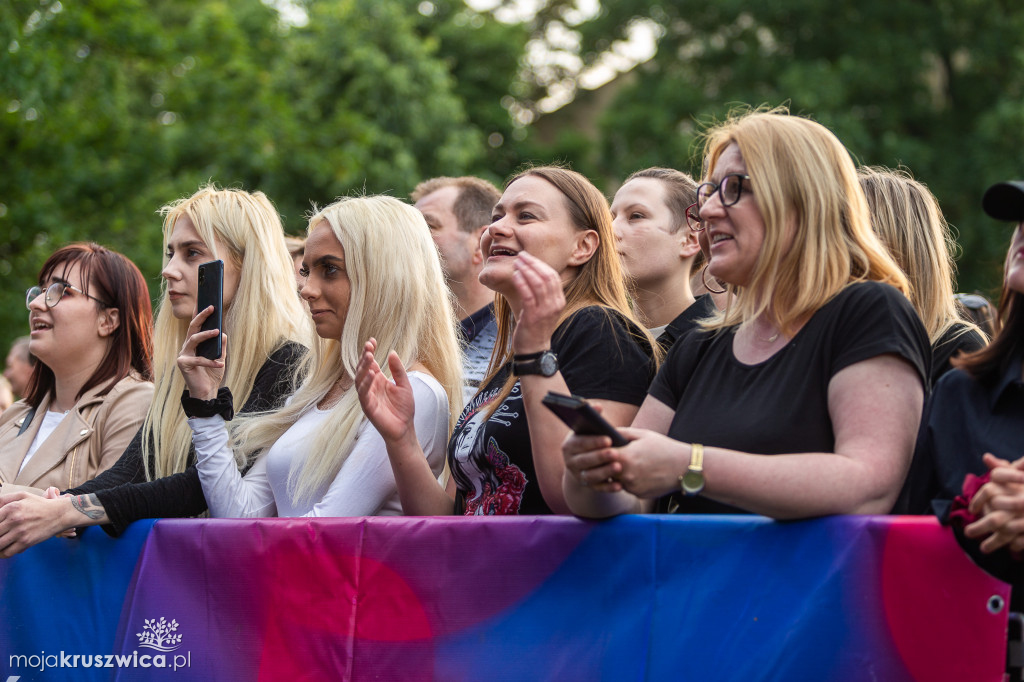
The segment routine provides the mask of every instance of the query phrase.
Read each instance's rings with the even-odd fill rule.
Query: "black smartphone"
[[[197,314],[211,305],[215,308],[202,324],[201,331],[207,331],[215,329],[222,329],[223,283],[224,265],[222,260],[216,260],[199,265],[198,271]],[[201,342],[196,349],[196,355],[210,359],[218,359],[222,353],[222,335],[218,333],[217,337]]]
[[[625,445],[629,442],[586,401],[576,397],[552,392],[548,392],[542,400],[543,404],[554,413],[578,435],[602,435],[611,437],[613,447],[620,447]]]

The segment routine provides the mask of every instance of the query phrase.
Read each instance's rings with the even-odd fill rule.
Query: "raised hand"
[[[513,281],[522,303],[522,308],[513,334],[512,343],[514,352],[518,354],[532,353],[549,349],[551,345],[551,337],[557,327],[559,318],[566,305],[561,279],[556,271],[544,262],[525,251],[521,251],[516,259]]]
[[[191,397],[203,400],[210,400],[215,398],[222,383],[225,371],[225,361],[227,354],[227,336],[223,334],[221,358],[212,360],[196,355],[196,348],[199,343],[216,337],[222,331],[218,330],[201,331],[201,326],[214,309],[212,305],[197,314],[188,327],[186,338],[177,358],[177,365],[183,376]]]
[[[388,362],[394,381],[389,380],[381,369],[374,356],[377,346],[376,340],[372,338],[364,345],[364,351],[357,366],[355,385],[364,414],[386,441],[396,442],[411,436],[415,440],[414,423],[414,414],[415,410],[413,390],[402,362],[394,351],[389,352]]]

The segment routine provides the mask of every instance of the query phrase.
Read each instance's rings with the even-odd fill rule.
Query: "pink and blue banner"
[[[41,680],[756,680],[962,680],[999,682],[1003,674],[1009,587],[978,569],[934,519],[910,517],[839,517],[784,524],[757,517],[632,516],[595,524],[570,518],[409,518],[214,520],[165,520],[135,524],[117,541],[92,528],[79,540],[53,539],[0,564],[0,679]]]

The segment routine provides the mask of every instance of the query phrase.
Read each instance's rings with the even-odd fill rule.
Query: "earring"
[[[708,263],[702,269],[702,282],[707,290],[711,293],[716,294],[721,294],[726,293],[727,289],[723,287],[722,289],[718,290],[713,289],[708,283],[707,281]]]

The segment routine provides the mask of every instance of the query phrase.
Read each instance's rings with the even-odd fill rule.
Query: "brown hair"
[[[492,210],[501,197],[501,193],[491,182],[472,176],[460,177],[437,177],[419,183],[410,195],[414,203],[432,193],[446,187],[457,187],[459,192],[452,209],[457,220],[459,229],[465,232],[472,232],[491,223]]]
[[[962,355],[950,361],[953,366],[966,372],[979,381],[986,383],[996,383],[1008,367],[1013,359],[1024,354],[1024,294],[1013,290],[1009,286],[1004,276],[1004,280],[998,307],[998,315],[995,321],[996,332],[989,345],[972,353]],[[1014,229],[1024,230],[1024,223]]]
[[[76,399],[95,387],[107,383],[100,394],[108,392],[114,385],[133,371],[142,379],[151,381],[153,376],[152,360],[153,352],[153,317],[149,292],[145,280],[135,264],[122,254],[94,243],[75,243],[59,249],[50,256],[41,268],[38,280],[43,287],[52,274],[60,268],[65,274],[75,263],[79,265],[83,292],[100,300],[95,305],[119,310],[119,324],[112,334],[110,347],[100,364],[82,387]],[[37,362],[27,389],[26,402],[37,408],[44,397],[55,386],[55,378],[51,369],[42,362]]]
[[[586,177],[572,170],[555,166],[532,167],[512,177],[505,185],[506,189],[519,179],[529,176],[542,178],[554,186],[564,197],[573,224],[579,231],[592,230],[598,234],[599,244],[591,258],[579,266],[575,278],[564,286],[566,305],[558,321],[559,326],[571,315],[584,307],[597,305],[618,313],[632,323],[630,331],[645,342],[659,363],[661,358],[660,348],[633,313],[628,298],[620,260],[616,251],[610,212],[606,198]],[[481,387],[486,386],[511,359],[513,354],[511,342],[514,328],[514,319],[508,301],[498,294],[495,301],[494,314],[497,325],[497,337],[486,376],[481,382]],[[516,376],[510,375],[497,398],[490,403],[489,417],[511,392],[516,380]]]
[[[658,167],[653,167],[634,172],[624,181],[623,185],[637,178],[649,178],[659,180],[664,184],[666,192],[666,203],[674,218],[672,233],[687,225],[685,212],[688,207],[697,201],[697,184],[691,176],[675,169]]]

